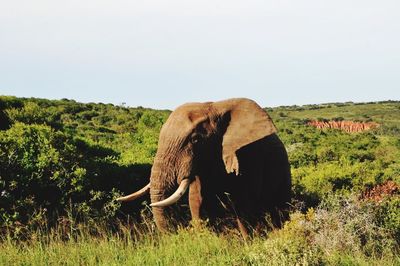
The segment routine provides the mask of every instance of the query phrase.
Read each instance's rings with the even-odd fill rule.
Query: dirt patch
[[[315,127],[319,129],[323,129],[327,128],[334,129],[339,129],[349,133],[366,131],[367,130],[373,129],[379,127],[379,124],[372,122],[364,122],[342,121],[319,121],[315,120],[307,123],[307,125]]]

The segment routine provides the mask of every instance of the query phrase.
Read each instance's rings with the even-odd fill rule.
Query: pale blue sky
[[[216,100],[233,97],[246,97],[254,99],[264,106],[269,106],[347,101],[400,100],[400,0],[341,0],[329,1],[273,0],[247,1],[225,0],[107,0],[25,0],[3,1],[0,6],[0,94],[54,99],[69,98],[85,102],[101,102],[158,108],[172,108],[184,102]]]

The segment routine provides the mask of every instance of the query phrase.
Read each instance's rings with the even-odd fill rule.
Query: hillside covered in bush
[[[103,224],[108,228],[116,230],[118,224],[142,219],[143,212],[149,209],[140,201],[122,205],[113,200],[118,196],[134,191],[148,182],[152,161],[156,151],[159,131],[171,111],[138,107],[134,108],[98,103],[79,103],[69,99],[53,100],[0,96],[0,233],[16,239],[29,238],[29,233],[45,224],[47,228],[59,226],[60,222],[69,219],[86,224]],[[256,243],[249,256],[239,263],[262,264],[270,256],[279,258],[281,250],[275,254],[263,253],[264,245],[276,245],[293,257],[293,262],[307,258],[305,252],[309,246],[309,237],[326,238],[334,228],[327,228],[330,219],[339,223],[333,226],[345,236],[355,230],[361,235],[348,235],[349,240],[357,242],[348,251],[356,246],[363,256],[380,256],[388,247],[397,254],[400,242],[400,203],[398,187],[400,183],[400,102],[394,101],[364,103],[335,103],[299,106],[284,106],[266,109],[271,116],[287,149],[292,169],[293,195],[293,208],[292,221],[279,232],[274,232],[267,243]],[[358,133],[349,133],[336,129],[319,129],[307,124],[311,121],[326,121],[330,120],[376,123],[378,127]],[[325,252],[328,244],[312,242],[318,249],[309,252]],[[287,240],[292,239],[294,231],[296,236],[294,247],[285,247]],[[323,256],[309,259],[317,264],[324,262]],[[330,246],[336,253],[335,245],[339,245],[340,249],[348,245],[334,242]],[[376,228],[358,228],[361,224],[370,224]],[[392,188],[378,190],[379,186]],[[377,192],[378,196],[367,196]],[[351,220],[358,217],[362,220]]]

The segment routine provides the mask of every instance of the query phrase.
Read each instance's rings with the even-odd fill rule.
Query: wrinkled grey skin
[[[286,213],[291,192],[290,169],[285,148],[275,133],[276,129],[270,117],[253,101],[241,98],[216,102],[184,104],[173,111],[161,130],[157,152],[151,172],[150,183],[150,193],[152,203],[160,201],[169,196],[185,178],[191,181],[189,192],[189,204],[193,220],[207,218],[211,221],[231,215],[246,221],[253,226],[264,218],[265,211],[270,213],[277,227],[287,217],[278,216],[280,212]],[[153,214],[157,227],[161,230],[168,229],[168,220],[163,207],[153,207]]]

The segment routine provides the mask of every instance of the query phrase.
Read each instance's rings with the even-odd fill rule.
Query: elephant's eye
[[[193,134],[191,137],[191,143],[196,144],[194,143],[198,143],[201,139],[201,136],[198,134]]]

